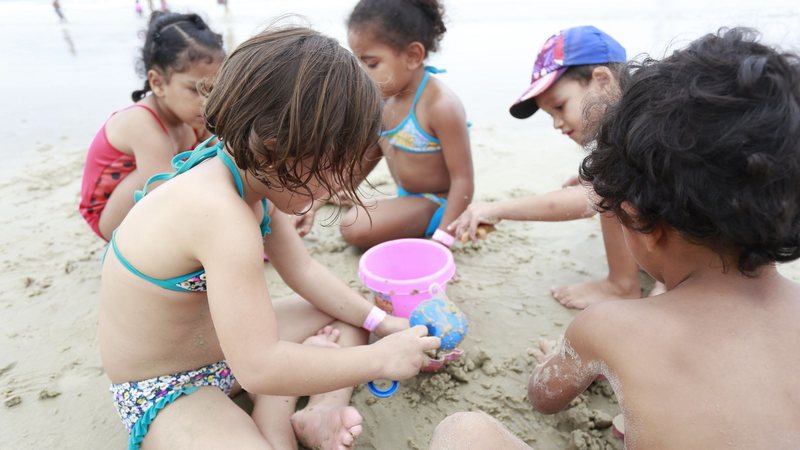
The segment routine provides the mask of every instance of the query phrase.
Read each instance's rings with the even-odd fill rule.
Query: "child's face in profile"
[[[203,114],[203,99],[197,89],[197,83],[204,78],[213,77],[219,69],[222,60],[221,57],[208,62],[202,60],[192,65],[185,72],[172,72],[163,87],[163,94],[162,98],[165,104],[178,120],[189,125],[196,130],[205,128],[205,120]]]
[[[585,144],[587,127],[584,118],[584,101],[589,94],[596,90],[593,80],[586,84],[571,78],[561,77],[550,87],[546,91],[535,98],[537,105],[552,117],[554,128],[558,130],[580,145]]]
[[[353,53],[359,60],[372,80],[378,85],[384,98],[388,98],[398,94],[410,81],[410,72],[407,67],[403,53],[373,38],[370,32],[357,29],[350,29],[348,33],[348,43]]]

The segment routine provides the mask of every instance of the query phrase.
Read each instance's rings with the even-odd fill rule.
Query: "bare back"
[[[800,355],[800,286],[775,274],[771,279],[741,279],[739,283],[715,286],[713,290],[699,284],[684,287],[647,301],[621,302],[606,310],[617,317],[606,322],[622,327],[608,334],[625,333],[629,338],[596,344],[606,348],[604,357],[626,418],[626,445],[630,448],[795,448],[800,442]]]
[[[102,272],[99,336],[103,365],[113,383],[142,379],[199,367],[224,359],[212,320],[206,293],[171,291],[138,277],[122,265],[110,247],[106,254]],[[201,265],[192,250],[197,239],[226,239],[233,246],[237,232],[227,233],[237,227],[257,228],[257,216],[252,214],[252,224],[231,221],[225,233],[207,233],[201,228],[203,211],[215,210],[225,216],[225,204],[244,206],[238,196],[229,172],[218,158],[213,158],[154,191],[133,208],[119,229],[114,241],[123,257],[139,271],[154,278],[163,279],[174,277],[200,269]],[[205,204],[208,208],[197,208],[195,204],[187,204],[185,199],[194,199]]]

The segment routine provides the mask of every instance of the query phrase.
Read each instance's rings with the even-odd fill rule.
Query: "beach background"
[[[100,260],[104,248],[76,211],[86,146],[110,113],[130,104],[130,92],[143,85],[133,69],[147,20],[136,16],[133,1],[64,0],[61,4],[67,23],[60,23],[49,1],[0,0],[0,129],[5,142],[0,148],[0,355],[0,449],[55,448],[107,449],[125,447],[126,435],[114,409],[99,358],[96,335]],[[607,422],[619,411],[607,383],[595,384],[566,411],[550,417],[532,412],[526,398],[526,383],[534,361],[526,351],[541,338],[558,338],[575,313],[551,299],[548,287],[602,277],[607,273],[598,220],[592,219],[562,223],[502,223],[486,242],[454,248],[458,276],[447,292],[470,318],[470,333],[463,345],[468,358],[440,373],[405,381],[394,398],[378,400],[359,387],[352,401],[365,418],[365,431],[358,443],[358,449],[425,449],[435,425],[451,412],[480,409],[494,416],[536,449],[621,448],[621,442],[611,437]],[[448,33],[430,63],[449,71],[440,78],[460,95],[472,124],[471,134],[476,172],[476,200],[499,199],[552,190],[575,172],[583,151],[556,131],[544,113],[523,121],[511,118],[506,109],[527,86],[535,54],[546,38],[561,28],[592,23],[612,35],[626,47],[630,58],[643,53],[658,57],[720,27],[743,25],[760,29],[764,41],[795,52],[800,46],[800,7],[795,1],[685,1],[599,2],[583,0],[557,4],[524,0],[446,0]],[[309,25],[346,43],[345,21],[354,0],[230,1],[227,11],[213,0],[168,2],[173,11],[198,11],[224,39],[229,50],[284,13],[299,13]],[[335,226],[326,226],[332,210],[328,206],[318,216],[318,223],[305,241],[312,254],[359,290],[356,271],[359,252],[343,243]],[[370,177],[380,196],[394,191],[384,165]],[[268,264],[264,268],[273,296],[289,293]],[[800,264],[787,264],[780,270],[800,281]]]

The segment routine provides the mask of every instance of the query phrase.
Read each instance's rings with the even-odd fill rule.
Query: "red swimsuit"
[[[115,148],[109,141],[106,134],[106,125],[104,124],[94,138],[88,150],[82,181],[79,211],[97,235],[103,237],[99,229],[100,215],[116,186],[137,167],[134,155],[124,153]],[[125,109],[136,107],[142,108],[151,113],[165,134],[169,135],[168,130],[154,110],[142,104],[134,104]]]

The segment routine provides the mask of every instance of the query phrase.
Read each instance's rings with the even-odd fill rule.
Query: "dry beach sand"
[[[75,212],[84,150],[43,145],[37,150],[45,164],[33,164],[19,175],[0,184],[0,208],[16,213],[3,219],[1,246],[3,331],[1,335],[0,384],[4,404],[0,411],[4,431],[1,448],[49,448],[59,446],[90,448],[118,448],[124,446],[125,434],[112,405],[97,350],[96,330],[100,259],[104,248]],[[598,385],[571,410],[550,418],[533,413],[525,397],[526,382],[533,363],[526,350],[541,337],[557,337],[573,315],[548,296],[549,285],[601,275],[604,270],[597,222],[590,220],[563,224],[502,223],[486,242],[455,248],[458,278],[448,289],[448,296],[462,308],[470,321],[470,333],[464,343],[467,358],[437,374],[425,374],[401,384],[400,392],[390,399],[378,400],[361,387],[352,401],[365,417],[365,432],[357,447],[366,449],[425,448],[435,424],[452,412],[479,408],[497,417],[537,448],[564,448],[573,438],[599,449],[609,435],[608,422],[617,410],[607,385]],[[518,161],[519,153],[500,151],[497,147],[513,148],[515,143],[491,130],[476,129],[473,133],[478,174],[484,181],[483,198],[498,198],[555,186],[568,175],[571,162],[564,163],[564,153],[575,162],[581,154],[557,139],[549,152],[560,165],[541,172],[554,175],[533,179],[508,168],[536,164],[532,161]],[[355,267],[361,253],[343,243],[335,226],[327,226],[332,208],[320,212],[317,225],[305,242],[312,254],[359,290]],[[268,265],[264,270],[274,296],[289,293]],[[393,188],[383,166],[370,179],[384,194]],[[532,184],[503,181],[528,179]]]
[[[13,71],[1,71],[0,95],[13,107],[0,112],[4,133],[11,142],[0,153],[0,306],[0,449],[82,448],[89,449],[124,448],[127,437],[111,401],[96,339],[100,262],[104,246],[78,215],[77,204],[86,145],[110,112],[126,105],[129,91],[140,85],[131,71],[136,32],[144,23],[132,16],[133,2],[62,2],[70,24],[58,26],[49,3],[12,0],[0,5],[0,24],[39,53],[29,59],[20,48],[0,46],[0,52],[15,62]],[[534,413],[526,399],[526,384],[534,362],[528,351],[541,338],[557,338],[575,315],[550,297],[549,287],[605,276],[606,266],[597,218],[563,223],[500,223],[484,242],[454,247],[457,277],[446,292],[469,318],[470,332],[463,344],[467,358],[437,374],[424,374],[403,383],[393,398],[376,400],[364,387],[358,387],[352,401],[366,419],[357,449],[425,449],[436,424],[451,412],[480,409],[498,418],[526,442],[541,450],[621,448],[621,442],[612,436],[609,422],[620,411],[606,382],[595,384],[566,411],[550,417]],[[507,116],[508,103],[523,89],[535,51],[548,35],[562,27],[592,23],[618,37],[633,55],[643,51],[661,53],[673,38],[680,43],[721,26],[747,22],[771,33],[771,42],[796,43],[798,8],[793,2],[726,2],[724,9],[694,2],[643,2],[641,11],[581,0],[573,11],[531,9],[529,1],[504,0],[495,2],[449,1],[451,23],[438,64],[451,70],[443,79],[461,95],[474,126],[471,131],[477,184],[476,200],[499,199],[555,189],[576,171],[582,151],[552,129],[546,116],[518,122]],[[317,29],[344,40],[343,19],[354,2],[282,1],[261,2],[234,0],[231,16],[222,17],[214,1],[197,1],[196,7],[215,12],[210,22],[230,43],[240,42],[258,28],[275,14],[292,11],[307,15]],[[356,272],[360,252],[342,242],[336,226],[323,226],[333,211],[329,206],[317,215],[318,223],[305,241],[310,253],[359,290]],[[370,179],[383,196],[394,188],[383,164]],[[264,270],[274,297],[289,293],[268,264]],[[800,262],[782,266],[781,271],[800,281]],[[113,22],[106,18],[121,7],[130,17]],[[4,11],[15,4],[24,15],[15,19]],[[30,93],[28,85],[49,86],[50,91]],[[709,11],[721,11],[719,19],[709,19]],[[65,53],[67,39],[77,47]],[[189,2],[171,1],[185,9]]]
[[[395,397],[378,400],[360,386],[352,401],[365,417],[365,431],[357,446],[362,449],[425,449],[434,426],[451,412],[480,409],[499,419],[537,449],[583,448],[588,449],[620,448],[621,442],[611,436],[610,419],[619,411],[607,382],[597,383],[566,411],[551,417],[533,413],[526,399],[526,383],[534,361],[527,351],[540,337],[557,338],[574,315],[549,297],[549,286],[603,276],[605,269],[598,221],[591,219],[565,223],[501,223],[485,242],[455,248],[458,279],[447,288],[448,295],[469,317],[470,332],[464,343],[467,358],[436,374],[425,374],[403,383]],[[15,212],[2,218],[0,268],[0,310],[3,318],[0,336],[0,389],[4,405],[0,408],[1,448],[123,448],[126,436],[110,400],[107,381],[99,360],[96,337],[99,267],[103,247],[75,212],[84,150],[43,145],[37,149],[38,157],[49,163],[32,165],[20,175],[0,183],[0,210]],[[531,153],[500,150],[517,146],[516,137],[481,128],[473,131],[477,170],[481,185],[479,198],[499,198],[547,190],[568,176],[581,154],[556,135],[535,158]],[[356,271],[359,252],[343,243],[335,226],[322,227],[332,210],[326,209],[318,217],[318,223],[306,241],[308,251],[359,290]],[[273,296],[289,293],[267,264],[265,271]],[[370,178],[382,193],[393,188],[383,166]],[[783,271],[800,280],[800,264],[783,266]],[[526,167],[538,167],[539,177],[526,176]]]

